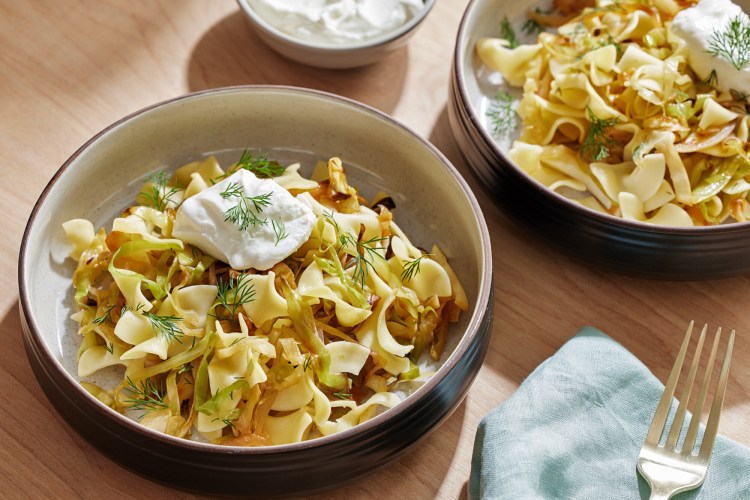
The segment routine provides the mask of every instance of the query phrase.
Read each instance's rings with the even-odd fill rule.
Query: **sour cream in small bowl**
[[[359,67],[371,64],[404,45],[434,6],[435,0],[238,0],[239,6],[246,15],[251,26],[270,47],[285,57],[307,65],[336,69]]]

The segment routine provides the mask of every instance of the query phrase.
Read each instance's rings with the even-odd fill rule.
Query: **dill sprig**
[[[507,91],[500,90],[497,94],[486,114],[490,120],[492,125],[492,131],[494,135],[507,135],[516,128],[516,117],[515,112],[512,108],[512,104],[513,100],[511,95]]]
[[[718,84],[718,77],[715,69],[713,69],[705,79],[700,82],[702,83],[709,86],[716,87]]]
[[[510,22],[506,16],[504,16],[500,24],[500,37],[508,42],[508,47],[512,49],[517,48],[520,44],[516,33]]]
[[[387,249],[385,246],[377,246],[378,243],[382,243],[387,238],[379,237],[373,237],[367,240],[359,241],[349,231],[341,233],[339,240],[340,249],[352,248],[354,252],[354,260],[352,278],[360,287],[363,291],[367,280],[369,269],[374,269],[374,258],[384,259],[380,252]]]
[[[619,123],[619,119],[615,117],[607,119],[602,119],[596,116],[588,106],[587,108],[589,123],[589,128],[585,139],[581,147],[581,156],[591,161],[599,161],[608,158],[610,154],[609,146],[613,145],[615,141],[610,137],[606,135],[609,128]]]
[[[148,319],[153,329],[165,338],[170,342],[175,341],[182,343],[181,338],[184,334],[176,323],[180,321],[184,318],[171,315],[165,315],[161,316],[150,312],[143,312],[144,317]]]
[[[217,281],[217,298],[218,304],[222,306],[230,312],[231,318],[234,318],[238,309],[243,305],[255,300],[255,294],[254,283],[252,283],[252,278],[250,274],[242,273],[235,278],[230,276],[228,279],[220,278]]]
[[[276,177],[282,175],[285,171],[286,168],[276,161],[268,159],[265,154],[261,154],[256,157],[250,153],[245,149],[236,165],[237,169],[244,169],[254,173],[257,177],[267,178]]]
[[[348,400],[352,399],[352,395],[348,392],[344,391],[339,391],[341,392],[336,392],[332,395],[340,399],[344,399]]]
[[[224,199],[231,199],[236,200],[237,204],[224,212],[224,220],[232,223],[238,226],[241,231],[245,231],[251,226],[256,227],[267,223],[267,219],[261,219],[259,215],[265,207],[270,205],[271,192],[251,197],[245,196],[243,188],[238,182],[232,182],[219,195]]]
[[[715,30],[709,38],[707,52],[716,57],[720,57],[730,62],[737,70],[741,70],[750,63],[750,21],[747,17],[740,14],[731,19],[728,25],[722,30]]]
[[[303,366],[303,371],[307,371],[312,365],[312,363],[313,359],[311,354],[309,354],[309,355],[305,357],[305,360]]]
[[[423,258],[428,256],[430,254],[426,254],[421,256],[406,263],[403,267],[404,267],[403,271],[401,275],[401,280],[404,282],[409,281],[420,272],[420,264]]]
[[[272,227],[276,238],[275,245],[276,246],[284,239],[288,237],[288,232],[286,231],[285,224],[282,220],[276,220],[272,219],[271,224],[272,222]]]
[[[106,309],[102,315],[92,320],[92,323],[99,325],[101,325],[108,322],[112,322],[111,316],[111,312],[115,306],[111,305]]]
[[[176,187],[170,187],[167,185],[169,180],[169,175],[163,171],[150,174],[147,178],[147,186],[137,195],[136,200],[145,205],[160,211],[164,211],[172,200],[175,194],[181,190]]]
[[[544,32],[546,28],[542,24],[537,21],[533,19],[528,19],[524,24],[522,28],[522,32],[527,36],[532,36]]]
[[[162,388],[149,378],[144,379],[139,387],[134,383],[130,377],[127,377],[127,385],[126,390],[130,391],[131,397],[123,401],[128,404],[130,408],[134,410],[152,411],[170,408],[169,404],[165,402],[166,390]]]

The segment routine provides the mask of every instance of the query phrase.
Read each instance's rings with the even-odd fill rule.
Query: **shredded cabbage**
[[[144,426],[170,435],[238,446],[262,446],[295,442],[348,429],[401,401],[395,391],[399,381],[426,379],[420,368],[420,356],[441,360],[448,328],[470,304],[445,255],[435,245],[428,254],[411,244],[387,208],[372,209],[347,181],[342,160],[333,157],[325,164],[329,176],[317,183],[300,176],[298,163],[279,173],[280,164],[246,154],[225,172],[214,158],[181,166],[171,177],[163,172],[149,177],[134,205],[113,221],[112,230],[94,233],[92,224],[79,218],[63,226],[73,246],[71,257],[79,262],[73,277],[76,302],[81,309],[72,317],[80,323],[79,374],[83,380],[106,367],[121,371],[123,377],[112,389],[82,381],[84,388],[109,407],[138,419]],[[276,172],[279,184],[311,207],[317,220],[309,237],[297,250],[267,271],[234,268],[205,254],[200,248],[172,237],[171,229],[182,202],[242,168]]]

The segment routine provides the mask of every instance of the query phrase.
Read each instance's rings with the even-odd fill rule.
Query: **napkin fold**
[[[476,434],[468,492],[469,499],[597,499],[648,499],[650,487],[636,470],[637,457],[664,387],[639,360],[617,342],[594,328],[586,327],[532,373],[511,397],[482,420]],[[718,435],[706,480],[700,489],[678,495],[674,499],[750,499],[750,449]],[[673,404],[670,422],[677,407]]]

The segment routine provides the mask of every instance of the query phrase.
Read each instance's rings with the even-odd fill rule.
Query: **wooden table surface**
[[[474,433],[481,418],[514,392],[524,378],[584,325],[597,326],[636,354],[661,380],[665,380],[689,320],[737,330],[737,341],[720,433],[750,446],[750,276],[707,282],[667,282],[638,279],[591,268],[565,256],[523,230],[500,211],[463,161],[451,133],[446,110],[454,38],[468,0],[440,0],[410,44],[374,66],[350,71],[329,71],[300,66],[279,57],[250,32],[234,0],[65,0],[5,0],[0,3],[0,209],[4,225],[0,251],[0,497],[112,498],[135,497],[186,498],[186,493],[154,483],[116,465],[72,431],[55,412],[35,380],[24,352],[18,309],[17,260],[22,233],[34,202],[60,165],[91,136],[118,119],[145,106],[192,91],[237,84],[282,84],[320,89],[353,98],[387,112],[433,142],[463,174],[479,199],[492,236],[495,284],[494,327],[487,359],[465,401],[439,429],[396,463],[370,477],[327,495],[332,498],[465,498]]]

